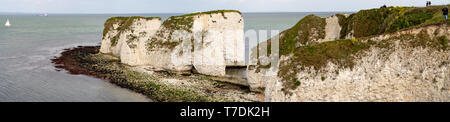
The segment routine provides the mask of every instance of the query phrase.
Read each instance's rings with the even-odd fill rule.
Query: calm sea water
[[[83,75],[71,75],[64,71],[56,71],[50,59],[58,55],[63,49],[83,45],[100,45],[104,21],[111,16],[134,16],[132,15],[62,15],[51,15],[44,17],[23,14],[21,15],[0,15],[0,101],[20,101],[24,102],[33,101],[129,101],[151,101],[144,96],[119,87],[99,79]],[[258,30],[284,30],[292,26],[303,17],[311,13],[244,13],[245,26],[245,30],[253,29]],[[133,14],[143,16],[158,16],[164,19],[176,14]],[[7,18],[11,21],[12,27],[6,27],[3,26]],[[325,17],[335,13],[314,13],[314,14]]]

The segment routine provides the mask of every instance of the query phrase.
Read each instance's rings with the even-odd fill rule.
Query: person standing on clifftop
[[[427,1],[426,4],[427,8],[429,6],[431,6],[431,1]]]
[[[444,20],[447,20],[448,16],[448,8],[446,7],[445,6],[442,10],[444,18]]]
[[[386,5],[384,5],[379,8],[384,9],[382,10],[386,11],[386,14],[389,14],[389,10]]]

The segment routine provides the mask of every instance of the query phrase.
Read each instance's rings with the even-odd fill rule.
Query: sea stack
[[[212,76],[226,76],[226,67],[241,66],[245,66],[245,45],[243,32],[244,24],[243,17],[239,11],[229,10],[218,10],[216,11],[202,12],[170,17],[161,24],[161,18],[151,17],[113,17],[107,20],[105,24],[100,52],[114,55],[120,57],[122,63],[133,66],[145,65],[166,70],[181,72],[190,71],[194,69],[199,73]]]

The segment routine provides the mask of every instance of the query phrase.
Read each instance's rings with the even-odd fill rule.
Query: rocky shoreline
[[[99,53],[100,46],[79,46],[74,48],[64,50],[61,54],[61,56],[51,59],[57,69],[65,69],[71,74],[81,74],[103,79],[118,86],[129,89],[142,94],[155,101],[168,102],[226,102],[230,101],[247,102],[256,102],[264,100],[264,94],[251,92],[248,87],[222,82],[214,80],[209,76],[198,74],[178,74],[156,69],[151,67],[141,66],[131,66],[120,63],[120,58],[112,55]]]

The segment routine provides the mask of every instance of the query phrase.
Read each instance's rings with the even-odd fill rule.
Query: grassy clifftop
[[[322,18],[314,15],[310,15],[305,17],[301,20],[293,27],[283,32],[284,34],[285,35],[280,37],[280,53],[282,54],[286,54],[291,52],[295,50],[295,46],[298,45],[307,45],[315,43],[315,40],[320,39],[325,37],[325,24],[326,26],[325,18]]]
[[[278,76],[282,79],[285,92],[296,88],[302,83],[296,79],[297,72],[307,69],[312,68],[318,72],[330,62],[342,68],[352,68],[362,51],[368,50],[372,47],[383,49],[389,49],[395,43],[390,39],[379,41],[365,40],[369,37],[379,35],[388,34],[408,29],[417,28],[433,25],[443,25],[450,24],[450,21],[444,21],[441,9],[444,7],[450,8],[450,5],[436,6],[422,8],[410,7],[391,7],[384,9],[378,9],[362,10],[356,13],[350,15],[336,14],[339,19],[339,24],[342,28],[340,32],[340,40],[318,43],[317,40],[325,38],[325,32],[324,30],[326,25],[325,18],[318,17],[313,15],[306,16],[291,28],[280,33],[280,56],[288,56],[289,59],[280,61]],[[442,36],[435,38],[430,38],[429,33],[437,33],[425,30],[415,35],[404,34],[392,39],[401,40],[402,45],[410,48],[421,47],[447,51],[449,50],[448,45],[449,40],[446,36]],[[268,51],[270,55],[270,40],[268,40]],[[322,80],[327,79],[323,75]]]
[[[104,24],[103,37],[104,38],[109,31],[114,30],[114,29],[118,31],[118,34],[114,35],[111,40],[111,45],[114,46],[116,45],[119,37],[121,33],[128,29],[130,29],[130,27],[134,21],[134,20],[138,19],[142,19],[151,20],[156,19],[161,20],[161,18],[159,17],[148,17],[136,16],[132,16],[130,17],[112,17],[108,19],[107,20]],[[113,27],[114,24],[118,24],[118,27],[116,28]]]
[[[341,14],[336,15],[339,19],[339,23],[342,28],[340,32],[340,39],[352,39],[350,37],[359,38],[395,32],[404,29],[434,24],[450,23],[450,21],[444,22],[441,9],[444,7],[450,7],[450,5],[446,5],[444,6],[435,6],[422,8],[410,7],[391,7],[384,9],[378,9],[362,10],[348,16]],[[325,38],[325,28],[326,24],[325,19],[314,15],[308,15],[302,19],[295,25],[289,29],[280,33],[280,56],[289,54],[296,50],[300,46],[308,45],[317,43],[317,40]],[[268,40],[268,55],[271,51],[270,44],[271,40]]]
[[[176,16],[172,16],[165,20],[162,25],[163,29],[160,30],[156,32],[156,37],[151,38],[148,40],[150,40],[148,44],[147,43],[148,50],[152,50],[158,48],[164,47],[170,49],[172,49],[178,45],[183,40],[178,40],[172,41],[172,36],[175,31],[183,31],[187,32],[192,33],[191,29],[193,25],[194,20],[194,16],[205,14],[209,15],[213,14],[217,14],[219,13],[225,18],[223,19],[228,19],[225,15],[226,12],[233,12],[241,14],[241,12],[236,10],[213,10],[215,11],[200,12],[187,14]]]
[[[212,10],[214,11],[199,12],[187,14],[178,16],[173,16],[176,17],[180,17],[193,16],[203,14],[212,14],[221,13],[223,16],[225,12],[235,12],[241,14],[242,14],[240,11],[236,10]]]

